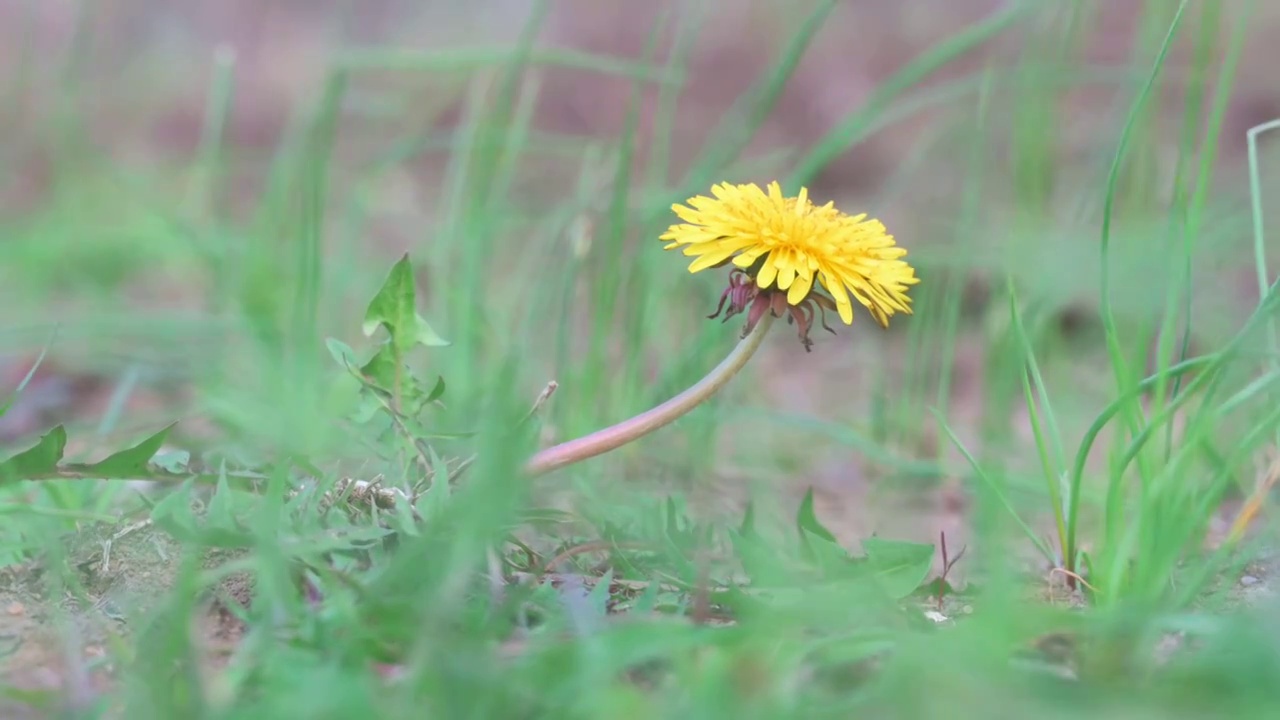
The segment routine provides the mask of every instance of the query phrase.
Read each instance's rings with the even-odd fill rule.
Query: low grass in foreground
[[[509,55],[343,50],[313,108],[296,118],[248,218],[216,212],[229,179],[224,131],[236,77],[233,57],[219,56],[199,154],[179,211],[158,179],[128,175],[86,151],[77,108],[67,108],[58,148],[68,164],[51,205],[15,224],[2,258],[28,310],[53,297],[101,311],[61,325],[3,410],[29,393],[41,363],[79,351],[121,378],[99,418],[70,418],[0,461],[0,644],[8,655],[4,716],[147,717],[1260,717],[1280,709],[1280,624],[1269,597],[1274,548],[1252,524],[1278,475],[1251,471],[1280,433],[1273,319],[1280,298],[1266,265],[1259,127],[1250,137],[1252,215],[1215,174],[1220,135],[1250,16],[1212,3],[1148,2],[1132,67],[1105,79],[1121,98],[1112,128],[1082,173],[1061,168],[1056,103],[1067,88],[1099,81],[1073,61],[1090,26],[1090,4],[1014,4],[911,60],[824,138],[781,168],[789,194],[874,131],[925,107],[950,108],[938,152],[960,169],[937,243],[905,241],[920,272],[913,313],[874,346],[866,318],[814,347],[814,357],[849,339],[876,349],[858,388],[823,388],[853,408],[841,416],[797,418],[771,406],[767,369],[754,370],[671,428],[599,458],[531,479],[527,463],[548,441],[576,437],[651,407],[689,386],[729,350],[734,334],[702,319],[720,291],[657,250],[672,205],[727,177],[758,173],[742,156],[836,2],[810,2],[775,64],[738,104],[679,181],[670,180],[669,134],[699,14],[681,23],[664,65],[541,50],[535,42],[548,3],[539,3]],[[958,478],[972,504],[968,542],[862,537],[852,552],[806,490],[807,452],[828,444],[851,447],[923,495],[940,479]],[[372,159],[343,149],[344,122],[367,72],[431,73],[479,63],[491,71],[468,92],[461,124],[443,136],[388,138]],[[593,146],[534,129],[538,66],[586,68],[634,83],[625,134]],[[402,164],[444,148],[450,163],[435,222],[411,255],[387,264],[363,242],[379,183]],[[112,300],[146,262],[148,273],[187,278],[206,295],[202,314],[138,313]],[[1244,257],[1256,267],[1259,302],[1240,319],[1200,308],[1224,257]],[[580,181],[554,209],[534,213],[520,201],[527,160],[549,156],[581,163]],[[1016,31],[1026,41],[1018,62],[923,88],[922,80],[995,36]],[[983,350],[982,417],[962,428],[951,406],[957,353],[973,344]],[[130,414],[132,394],[174,380],[194,390],[177,423]],[[734,511],[705,507],[724,488],[722,443],[741,450],[761,493],[735,485]],[[1096,299],[1098,342],[1069,337],[1057,319],[1082,293]],[[1160,95],[1177,82],[1184,105],[1168,178]],[[965,279],[975,270],[994,278],[992,300],[976,318],[965,313]],[[637,157],[643,92],[657,88],[650,157]],[[1083,245],[1093,265],[1059,273],[1059,248]],[[1186,72],[1166,78],[1171,47],[1190,43]],[[885,187],[906,188],[929,173],[907,163]],[[999,213],[1007,247],[980,231]],[[1225,502],[1241,491],[1245,502],[1217,530]],[[30,327],[16,327],[11,345],[32,345]],[[1014,418],[1026,416],[1030,441],[1016,440]],[[1252,226],[1253,249],[1231,239]]]

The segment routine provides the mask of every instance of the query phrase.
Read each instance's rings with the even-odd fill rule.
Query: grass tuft
[[[683,144],[699,109],[702,66],[728,18],[722,3],[675,3],[636,22],[637,53],[588,52],[560,39],[564,8],[541,0],[502,20],[511,42],[420,48],[393,42],[440,20],[388,9],[402,27],[386,34],[360,12],[317,6],[317,78],[268,144],[245,138],[261,67],[252,48],[217,46],[202,72],[190,148],[168,148],[148,124],[177,87],[153,81],[168,44],[125,53],[110,42],[113,16],[85,5],[69,15],[65,47],[43,46],[36,9],[0,14],[24,39],[0,73],[1,177],[48,173],[39,192],[7,205],[12,186],[0,180],[0,270],[5,288],[0,416],[0,715],[87,717],[989,717],[1264,717],[1280,708],[1280,654],[1273,639],[1274,535],[1266,526],[1277,470],[1280,287],[1268,270],[1263,139],[1280,120],[1231,136],[1255,43],[1279,17],[1264,5],[1155,0],[1132,7],[1131,63],[1098,62],[1123,27],[1113,3],[1013,3],[960,27],[936,26],[953,6],[907,12],[816,0],[793,7],[744,7],[753,44],[778,50],[689,152]],[[694,383],[731,349],[741,326],[708,323],[720,289],[657,248],[673,202],[758,175],[885,220],[920,272],[913,313],[880,334],[866,315],[804,355],[784,330],[727,390],[677,422],[617,451],[532,479],[523,470],[534,452],[651,408]],[[827,72],[825,90],[873,67],[810,69],[813,49],[849,40],[894,48],[870,92],[828,127],[814,129],[790,91],[811,72]],[[598,86],[617,127],[591,137],[555,120],[571,85]],[[842,188],[825,170],[860,144],[888,158],[877,182]],[[123,116],[143,125],[145,155],[129,148]],[[1232,279],[1253,270],[1258,297],[1236,298]],[[759,149],[760,139],[785,126],[786,146]]]

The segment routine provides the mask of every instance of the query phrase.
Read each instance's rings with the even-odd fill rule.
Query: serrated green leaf
[[[319,555],[326,553],[346,551],[353,549],[368,550],[376,546],[387,536],[396,532],[391,528],[372,526],[346,528],[339,530],[328,529],[319,534],[301,539],[300,544],[305,547],[307,552]]]
[[[62,425],[58,425],[43,436],[35,446],[12,457],[0,464],[0,481],[12,481],[45,476],[56,472],[64,453],[67,441],[66,430]]]
[[[802,533],[808,533],[829,542],[838,544],[838,540],[818,519],[814,510],[813,489],[809,488],[801,502],[797,514],[797,524]]]
[[[859,560],[851,557],[844,547],[837,543],[805,534],[804,539],[803,550],[811,563],[822,571],[825,577],[834,578],[843,578],[859,572]]]
[[[787,584],[792,577],[793,563],[785,562],[776,550],[767,542],[757,534],[743,534],[730,530],[729,537],[737,559],[754,587],[765,587]]]
[[[431,488],[437,488],[446,495],[451,491],[449,470],[447,462],[441,458],[434,448],[428,446],[428,451],[431,464],[432,475],[431,480]]]
[[[402,378],[409,376],[399,366],[394,348],[391,343],[386,343],[363,365],[355,366],[366,383],[391,393],[396,389]]]
[[[187,541],[196,539],[197,523],[190,504],[192,482],[188,481],[179,488],[156,502],[151,511],[151,519],[155,524],[178,540]]]
[[[325,342],[326,346],[334,360],[341,366],[345,368],[358,368],[360,364],[353,348],[339,340],[332,338],[326,338]]]
[[[188,472],[191,457],[189,451],[177,450],[155,454],[152,460],[152,464],[164,471],[170,474],[180,474]]]
[[[324,402],[325,411],[329,417],[348,417],[357,412],[364,395],[365,385],[352,373],[347,372],[333,376],[325,389]]]
[[[611,587],[613,579],[613,569],[608,569],[589,593],[587,599],[587,604],[597,613],[599,617],[604,617],[608,615],[608,604],[611,597]]]
[[[250,547],[256,542],[255,538],[236,517],[235,495],[227,480],[225,463],[223,463],[215,489],[207,507],[204,526],[197,530],[197,542],[205,546],[232,549]]]
[[[151,463],[176,423],[173,423],[130,448],[116,453],[97,463],[81,466],[77,466],[83,473],[104,479],[132,479],[145,478],[151,474]]]
[[[441,347],[450,345],[450,342],[438,335],[425,319],[415,313],[414,317],[415,323],[413,337],[414,341],[422,345],[430,347]]]
[[[631,612],[638,615],[645,615],[653,613],[657,608],[660,584],[656,581],[650,580],[641,594],[634,602]]]
[[[236,529],[233,500],[226,474],[226,465],[224,461],[221,466],[215,488],[207,506],[206,517],[207,524],[210,528],[223,529]]]
[[[446,385],[443,376],[438,376],[435,386],[426,395],[423,403],[426,404],[434,402],[444,395],[446,389]]]
[[[375,397],[367,393],[362,393],[359,397],[355,407],[350,411],[349,418],[352,422],[358,425],[364,425],[372,421],[384,409],[382,403]]]
[[[934,545],[881,539],[872,537],[863,540],[862,545],[868,563],[878,582],[888,595],[894,599],[905,598],[915,591],[925,580],[931,568],[935,550]]]
[[[268,484],[261,496],[261,501],[253,503],[256,505],[255,531],[259,537],[279,537],[286,499],[293,484],[290,477],[291,465],[281,463],[272,468],[268,475]],[[299,468],[311,465],[305,458],[298,461]]]
[[[407,252],[392,268],[385,282],[368,307],[363,324],[363,332],[369,337],[380,327],[386,327],[395,348],[397,357],[403,357],[410,348],[417,344],[428,346],[445,346],[450,344],[439,336],[417,312],[415,284]]]
[[[447,483],[435,483],[417,498],[415,507],[425,524],[442,519],[446,517],[452,497]]]
[[[420,537],[421,535],[417,519],[415,518],[414,513],[416,508],[412,507],[407,499],[397,497],[397,501],[393,504],[392,511],[396,519],[396,523],[398,531],[403,533],[408,537]]]
[[[394,355],[394,348],[389,344],[384,344],[382,348],[367,362],[357,370],[367,388],[394,399],[397,406],[404,412],[410,415],[414,415],[421,411],[426,405],[438,399],[445,393],[445,383],[443,377],[439,377],[429,391],[410,371],[408,367],[398,362]]]

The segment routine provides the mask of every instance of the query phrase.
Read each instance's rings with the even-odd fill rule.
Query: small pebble
[[[17,617],[25,614],[25,608],[23,604],[19,602],[13,602],[6,608],[6,612],[11,616]]]
[[[1245,575],[1240,578],[1239,582],[1243,586],[1248,587],[1260,582],[1259,578],[1251,575]]]

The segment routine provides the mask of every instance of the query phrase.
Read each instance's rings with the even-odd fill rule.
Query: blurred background
[[[1177,1],[1019,2],[988,0],[699,0],[640,3],[609,0],[478,0],[471,2],[273,0],[161,3],[150,0],[0,0],[0,373],[13,388],[47,345],[47,360],[0,426],[0,444],[16,448],[60,421],[73,425],[73,455],[179,418],[175,445],[241,444],[260,454],[319,450],[359,467],[359,449],[336,441],[327,417],[325,336],[361,345],[361,313],[395,258],[408,251],[419,274],[421,312],[451,344],[418,360],[450,383],[444,430],[463,430],[504,361],[519,357],[516,385],[531,400],[553,378],[560,387],[547,409],[546,442],[569,438],[653,405],[696,379],[733,345],[739,327],[706,321],[724,280],[686,272],[684,259],[658,250],[671,205],[720,181],[806,184],[815,199],[881,218],[920,270],[915,314],[882,331],[864,315],[807,354],[780,330],[746,374],[712,405],[636,446],[570,474],[578,491],[599,490],[601,477],[675,487],[736,508],[751,488],[818,493],[820,512],[849,540],[881,531],[933,540],[940,529],[963,535],[962,461],[935,421],[943,416],[961,439],[1017,469],[1031,436],[1007,355],[1008,281],[1034,317],[1066,437],[1076,437],[1113,390],[1097,316],[1104,185],[1132,100],[1147,80]],[[1152,335],[1187,260],[1194,268],[1191,344],[1209,348],[1229,337],[1259,296],[1249,209],[1246,130],[1280,115],[1268,40],[1280,31],[1280,8],[1244,0],[1191,4],[1121,167],[1113,233],[1113,303],[1137,364],[1154,363]],[[1170,224],[1170,208],[1203,190],[1192,242]],[[1227,51],[1238,32],[1248,34],[1238,58]],[[1215,119],[1215,93],[1230,93]]]

